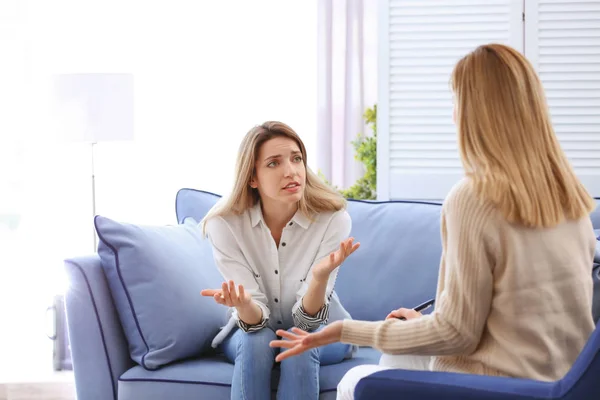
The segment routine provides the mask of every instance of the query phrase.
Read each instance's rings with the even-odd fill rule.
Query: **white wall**
[[[166,223],[174,221],[173,201],[177,188],[188,186],[222,193],[229,188],[239,141],[253,125],[272,119],[284,121],[296,129],[306,142],[311,165],[315,168],[316,114],[316,3],[269,0],[251,1],[184,1],[154,2],[85,2],[75,1],[41,2],[32,12],[31,26],[36,30],[33,43],[34,63],[43,66],[43,73],[88,72],[133,72],[135,81],[136,140],[132,143],[100,143],[97,147],[97,212],[137,222]]]
[[[0,227],[0,315],[6,315],[5,324],[11,327],[0,334],[0,382],[6,373],[33,374],[35,364],[44,369],[51,365],[50,341],[44,336],[43,313],[52,295],[63,288],[62,259],[93,252],[91,195],[91,154],[88,145],[56,143],[47,126],[48,78],[55,73],[118,72],[135,74],[135,141],[97,144],[95,154],[97,213],[126,222],[157,224],[175,223],[174,199],[178,188],[191,187],[223,193],[229,188],[239,141],[251,127],[268,119],[285,121],[298,131],[307,146],[309,164],[316,169],[316,1],[252,0],[218,1],[174,0],[162,1],[4,0],[0,1],[0,49],[11,63],[0,62],[0,107],[8,113],[0,117],[0,149],[12,157],[2,158],[0,177],[1,198],[10,200],[0,204],[0,212],[13,206],[23,216],[17,232],[9,232]]]

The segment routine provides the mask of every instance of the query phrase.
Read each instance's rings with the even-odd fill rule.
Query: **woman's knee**
[[[275,349],[270,347],[269,343],[277,338],[275,334],[270,328],[264,328],[258,331],[252,332],[237,331],[239,336],[237,342],[236,353],[238,357],[244,355],[264,359],[274,360],[275,356]]]
[[[295,373],[303,373],[300,371],[309,371],[313,369],[320,364],[319,348],[313,348],[295,356],[287,358],[281,361],[280,367],[282,371],[285,370]]]

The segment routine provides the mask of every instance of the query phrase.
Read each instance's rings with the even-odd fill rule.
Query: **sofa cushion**
[[[213,262],[212,250],[207,240],[202,239],[199,228],[194,222],[173,226],[143,226],[117,222],[105,217],[97,216],[94,222],[100,239],[98,251],[117,311],[127,339],[131,358],[146,369],[153,370],[171,362],[200,354],[210,347],[211,341],[225,321],[226,308],[215,303],[213,299],[202,297],[199,292],[206,287],[219,287],[222,280]]]
[[[181,400],[203,399],[226,400],[230,399],[230,391],[233,372],[233,366],[223,356],[218,355],[175,363],[162,368],[158,371],[149,372],[138,366],[132,368],[124,373],[119,379],[119,400],[138,399],[154,400],[169,398]],[[320,367],[320,390],[322,394],[331,393],[334,400],[337,385],[345,373],[354,366],[365,364],[378,364],[381,353],[371,348],[360,348],[353,358],[338,364],[324,366]],[[279,377],[279,370],[276,366],[273,371],[272,386],[274,392],[277,388]],[[161,385],[155,385],[158,381]]]
[[[391,310],[401,307],[411,308],[435,296],[441,253],[440,221],[441,205],[436,203],[414,202],[377,202],[349,201],[348,211],[352,219],[351,235],[362,244],[359,250],[347,259],[341,267],[336,284],[336,290],[343,305],[354,319],[367,320],[382,320]],[[431,308],[424,313],[432,312]]]

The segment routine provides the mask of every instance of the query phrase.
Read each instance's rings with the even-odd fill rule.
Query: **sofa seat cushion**
[[[190,399],[221,399],[228,400],[230,396],[230,391],[233,374],[233,366],[221,355],[211,356],[174,363],[153,371],[146,370],[140,366],[136,366],[128,370],[120,377],[118,388],[120,400],[139,399],[145,399],[149,400],[170,398],[183,400]],[[377,364],[381,355],[379,351],[365,347],[358,350],[354,357],[339,364],[325,366],[321,367],[320,378],[321,393],[336,392],[337,385],[346,372],[355,366],[365,364]],[[277,366],[273,371],[272,386],[274,393],[277,387],[279,376],[279,371]]]

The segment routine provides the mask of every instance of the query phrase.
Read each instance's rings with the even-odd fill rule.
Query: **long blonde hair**
[[[490,44],[479,47],[461,59],[453,70],[451,83],[457,104],[457,121],[459,149],[465,171],[473,180],[476,193],[482,198],[495,204],[508,221],[531,227],[548,227],[556,225],[565,219],[577,219],[588,215],[595,207],[595,203],[576,175],[561,147],[553,129],[542,84],[533,67],[524,56],[514,49],[500,44]]]
[[[331,211],[337,211],[346,207],[346,202],[342,195],[325,183],[308,168],[306,150],[303,142],[294,130],[286,124],[276,121],[268,121],[251,129],[242,140],[238,153],[235,170],[235,180],[231,194],[215,205],[202,220],[203,233],[206,234],[206,221],[212,217],[235,214],[239,215],[260,201],[260,196],[257,189],[250,187],[250,182],[255,172],[255,163],[262,144],[275,137],[286,137],[295,141],[300,149],[306,171],[306,182],[302,197],[298,205],[298,209],[309,218],[320,212]]]

